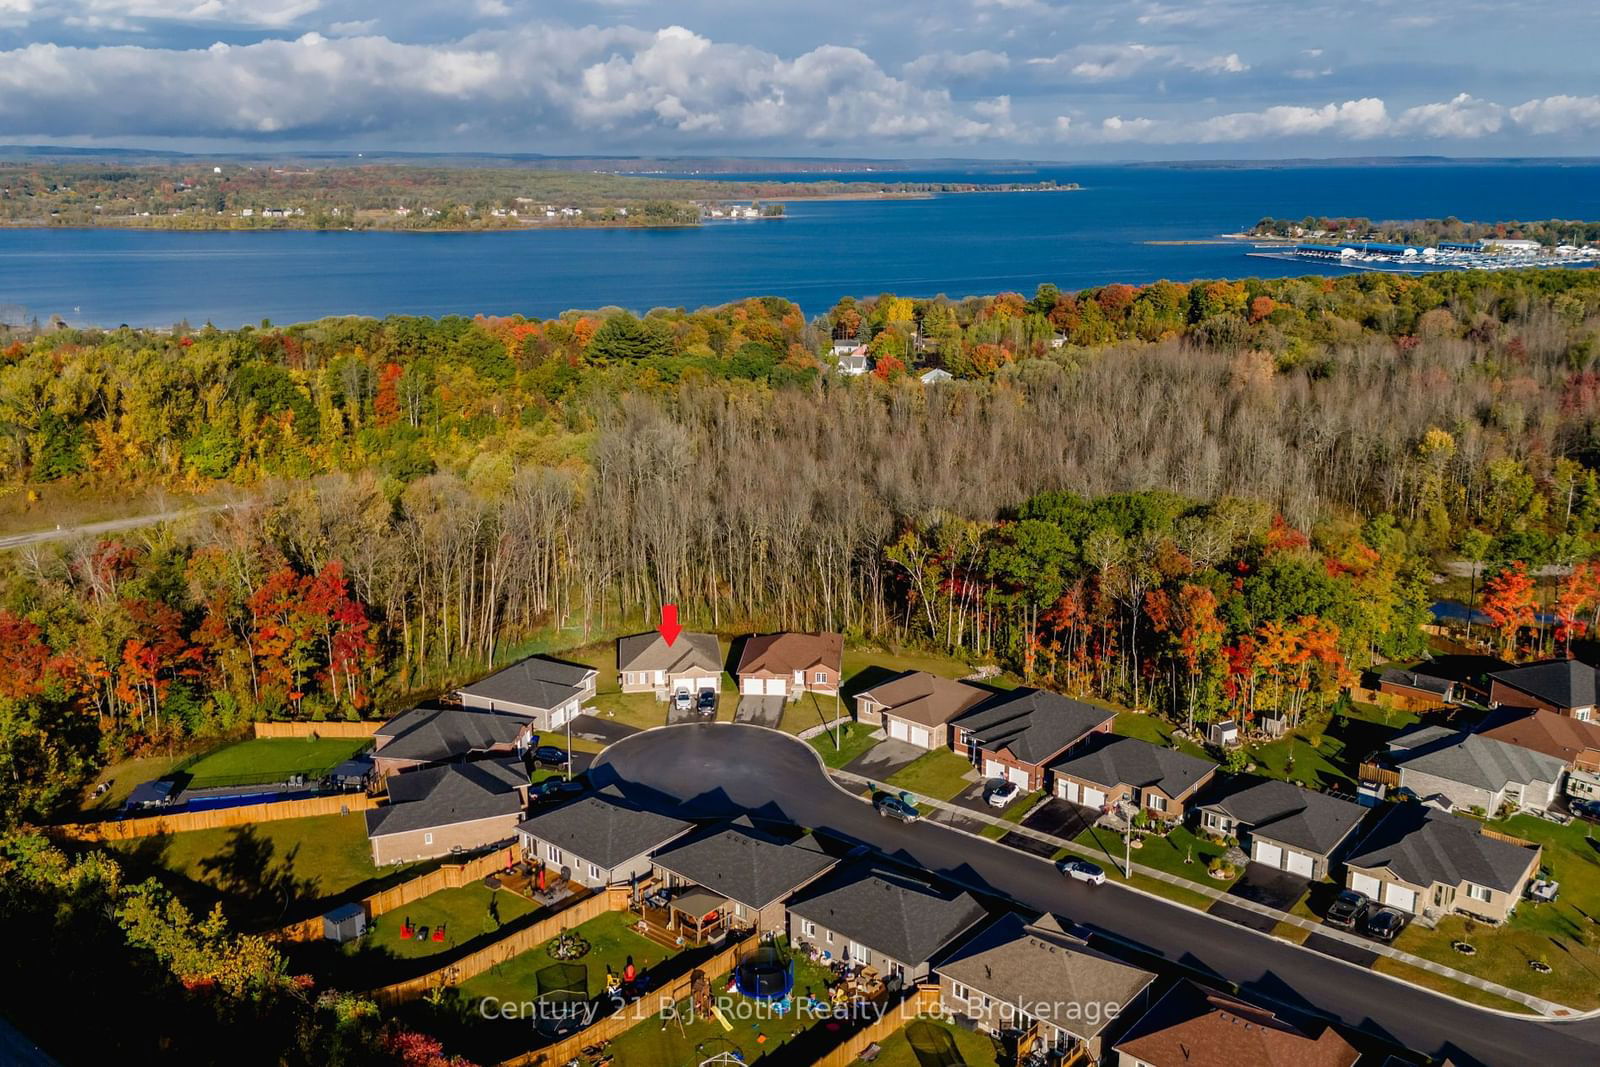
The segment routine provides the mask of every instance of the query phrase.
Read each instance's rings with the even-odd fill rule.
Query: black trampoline
[[[965,1062],[950,1031],[927,1020],[915,1020],[906,1027],[905,1034],[920,1067],[965,1067]]]
[[[541,1031],[551,1034],[564,1034],[580,1028],[588,1023],[589,986],[586,965],[562,962],[539,969],[535,975],[538,1011],[536,1023]]]
[[[756,999],[782,999],[791,993],[794,982],[794,962],[777,942],[764,942],[736,966],[734,973],[735,988],[744,996]]]

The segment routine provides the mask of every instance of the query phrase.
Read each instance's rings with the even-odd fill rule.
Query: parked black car
[[[1383,908],[1369,916],[1366,922],[1366,931],[1370,936],[1386,942],[1393,941],[1405,926],[1405,919],[1399,912],[1391,908]]]
[[[707,687],[699,691],[696,708],[699,713],[708,717],[715,717],[718,702],[716,689]]]
[[[531,794],[540,801],[564,800],[581,795],[587,791],[587,783],[582,779],[548,778],[532,786]]]
[[[1333,902],[1329,907],[1325,917],[1328,924],[1345,929],[1354,929],[1368,911],[1371,903],[1365,895],[1354,890],[1345,889],[1340,891]]]
[[[1570,799],[1567,805],[1572,814],[1586,820],[1600,822],[1600,801],[1588,799]]]
[[[565,767],[569,761],[568,752],[556,746],[538,746],[533,753],[533,761],[540,766],[560,768]]]

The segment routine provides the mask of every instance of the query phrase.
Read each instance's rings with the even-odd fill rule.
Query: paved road
[[[223,504],[181,509],[99,522],[81,524],[0,537],[0,551],[28,545],[68,539],[79,536],[90,536],[120,532],[218,510],[224,510],[232,506]]]
[[[1286,1007],[1328,1017],[1409,1048],[1462,1063],[1517,1065],[1541,1062],[1558,1065],[1600,1062],[1600,1019],[1566,1022],[1521,1019],[1476,1008],[1168,902],[1114,886],[1091,887],[1062,879],[1046,859],[1030,859],[926,821],[908,826],[878,817],[869,806],[834,787],[819,768],[809,748],[777,732],[718,723],[644,732],[611,747],[596,762],[590,774],[597,784],[615,783],[640,803],[703,817],[742,813],[791,822],[870,845],[891,856],[972,887],[1007,897],[1030,909],[1055,912],[1094,931],[1137,946],[1160,957],[1231,982]]]

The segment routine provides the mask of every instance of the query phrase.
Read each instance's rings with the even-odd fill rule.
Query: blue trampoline
[[[764,942],[754,952],[739,963],[734,970],[734,983],[738,993],[754,999],[775,1000],[787,997],[794,986],[794,967],[792,959],[777,942]]]

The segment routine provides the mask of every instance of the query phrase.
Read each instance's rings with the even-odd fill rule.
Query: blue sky
[[[952,156],[1045,159],[1256,158],[1353,155],[1600,155],[1600,5],[1591,0],[1205,0],[1092,4],[1046,0],[808,0],[566,0],[8,0],[0,0],[0,141],[206,149],[395,148],[587,154]]]

